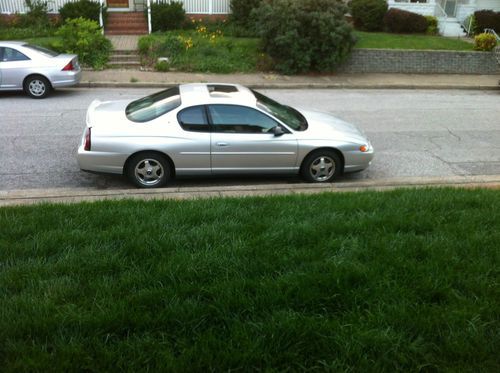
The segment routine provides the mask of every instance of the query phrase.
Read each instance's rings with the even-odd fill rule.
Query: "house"
[[[148,32],[148,26],[143,13],[148,3],[164,2],[175,1],[173,0],[93,0],[92,1],[99,2],[106,6],[108,10],[108,21],[105,29],[107,34],[140,34]],[[230,13],[230,0],[174,0],[182,3],[188,16],[200,16],[213,18],[226,15]],[[0,0],[0,14],[6,15],[18,13],[24,13],[28,10],[25,4],[25,0]],[[69,2],[77,1],[75,0],[48,0],[49,13],[57,14],[60,7]]]
[[[466,21],[467,17],[476,11],[485,9],[490,10],[500,11],[500,0],[387,0],[390,8],[397,8],[424,15],[428,15],[437,17],[439,22],[439,28],[442,35],[449,36],[466,36],[464,29],[470,28]]]

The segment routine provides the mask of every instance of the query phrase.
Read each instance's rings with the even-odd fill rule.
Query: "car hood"
[[[90,105],[87,111],[87,125],[91,127],[105,126],[107,127],[118,126],[129,121],[126,116],[125,109],[130,101],[126,100],[112,101],[107,101],[103,102],[97,99],[96,98]]]
[[[364,143],[367,142],[367,138],[363,132],[353,124],[346,122],[328,113],[314,111],[301,109],[297,109],[306,119],[308,123],[308,129],[303,133],[310,137],[316,137],[337,139],[340,137],[356,142],[360,142]]]

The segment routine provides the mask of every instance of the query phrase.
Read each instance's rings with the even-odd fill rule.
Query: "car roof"
[[[0,46],[17,46],[21,46],[27,44],[26,42],[22,41],[0,41]]]
[[[183,105],[195,105],[216,103],[256,106],[256,98],[252,91],[246,87],[238,84],[216,83],[194,83],[192,84],[183,84],[179,86],[179,89]]]

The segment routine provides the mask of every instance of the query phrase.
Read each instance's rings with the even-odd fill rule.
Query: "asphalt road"
[[[500,91],[410,90],[260,90],[265,94],[290,105],[330,112],[344,120],[355,123],[365,131],[375,147],[376,155],[371,167],[363,172],[344,176],[338,181],[346,183],[361,179],[378,180],[401,177],[426,177],[466,175],[500,175]],[[33,100],[20,93],[0,93],[0,190],[62,188],[81,188],[108,189],[131,188],[130,184],[122,177],[95,175],[82,172],[78,169],[75,154],[85,123],[86,108],[92,100],[134,99],[154,91],[150,89],[67,89],[58,91],[46,100]],[[190,179],[174,181],[177,186],[202,186],[298,182],[299,178],[253,178]]]

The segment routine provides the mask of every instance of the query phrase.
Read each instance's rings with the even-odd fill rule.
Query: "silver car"
[[[309,182],[330,182],[343,173],[363,170],[369,166],[374,153],[371,143],[358,128],[329,114],[292,108],[281,104],[257,92],[240,85],[218,84],[187,84],[171,88],[134,101],[93,101],[88,108],[85,128],[77,156],[81,170],[102,173],[125,174],[138,188],[164,187],[173,176],[194,175],[262,174],[300,174]]]
[[[34,98],[43,98],[47,96],[53,88],[72,86],[79,83],[81,76],[81,69],[78,62],[78,56],[69,54],[62,54],[37,46],[28,44],[24,42],[10,41],[0,41],[0,91],[11,90],[23,90],[29,95]]]

